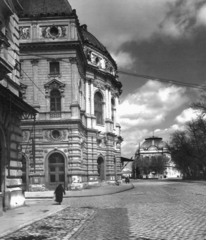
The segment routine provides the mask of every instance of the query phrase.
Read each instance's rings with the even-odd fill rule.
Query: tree
[[[171,141],[169,145],[169,150],[170,148],[172,158],[176,165],[178,169],[182,171],[184,178],[189,178],[196,179],[201,177],[206,179],[206,121],[203,115],[199,115],[196,119],[191,121],[187,123],[187,129],[184,131],[178,131],[174,132],[171,136]]]
[[[133,177],[136,178],[141,178],[143,174],[145,174],[147,179],[150,172],[154,172],[157,174],[163,174],[163,173],[166,168],[168,161],[167,157],[163,155],[155,155],[157,156],[152,156],[151,158],[148,156],[138,156],[134,161],[132,166],[133,172]]]
[[[169,160],[165,155],[155,155],[157,156],[152,156],[151,161],[150,167],[151,171],[155,172],[157,174],[163,174],[165,170],[168,163],[168,159]]]

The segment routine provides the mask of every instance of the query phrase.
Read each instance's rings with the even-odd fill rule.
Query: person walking
[[[56,189],[54,193],[55,195],[55,201],[59,203],[60,205],[63,199],[63,192],[65,196],[65,193],[66,195],[64,188],[63,189],[62,184],[59,184]]]

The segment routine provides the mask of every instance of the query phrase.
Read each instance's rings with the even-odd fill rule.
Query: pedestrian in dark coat
[[[55,201],[59,203],[60,205],[63,199],[63,193],[66,194],[64,188],[63,189],[62,184],[59,184],[56,189],[54,193],[56,198],[55,197]]]

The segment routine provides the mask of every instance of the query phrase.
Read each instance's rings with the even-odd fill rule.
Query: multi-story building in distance
[[[146,138],[144,142],[139,146],[135,154],[135,160],[138,156],[139,157],[144,161],[151,161],[153,157],[154,158],[158,159],[160,156],[160,159],[163,158],[166,160],[166,164],[164,172],[161,174],[159,174],[153,171],[150,171],[147,176],[145,174],[141,174],[143,178],[149,177],[147,178],[178,178],[182,177],[180,172],[176,167],[173,161],[172,161],[170,152],[167,146],[166,142],[164,142],[162,138],[153,136],[153,137]]]

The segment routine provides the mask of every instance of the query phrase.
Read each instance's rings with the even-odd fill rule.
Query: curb
[[[55,210],[51,212],[47,213],[46,212],[44,217],[37,217],[37,218],[22,224],[18,225],[17,227],[13,227],[13,228],[6,231],[2,233],[0,233],[0,238],[4,237],[10,234],[14,233],[19,230],[38,221],[39,221],[49,216],[59,212],[60,211],[61,211],[69,207],[68,205],[64,207],[62,207],[62,209]]]
[[[99,196],[110,195],[118,193],[123,192],[130,190],[134,188],[134,186],[131,182],[131,187],[126,189],[123,189],[118,191],[107,193],[92,194],[90,195],[78,195],[74,196],[76,195],[73,196],[69,195],[71,196],[67,195],[63,197],[65,198],[69,198],[84,197],[92,197]],[[40,201],[44,199],[47,200],[53,200],[53,196],[51,197],[27,197],[25,198],[26,202],[28,200],[38,200]]]

